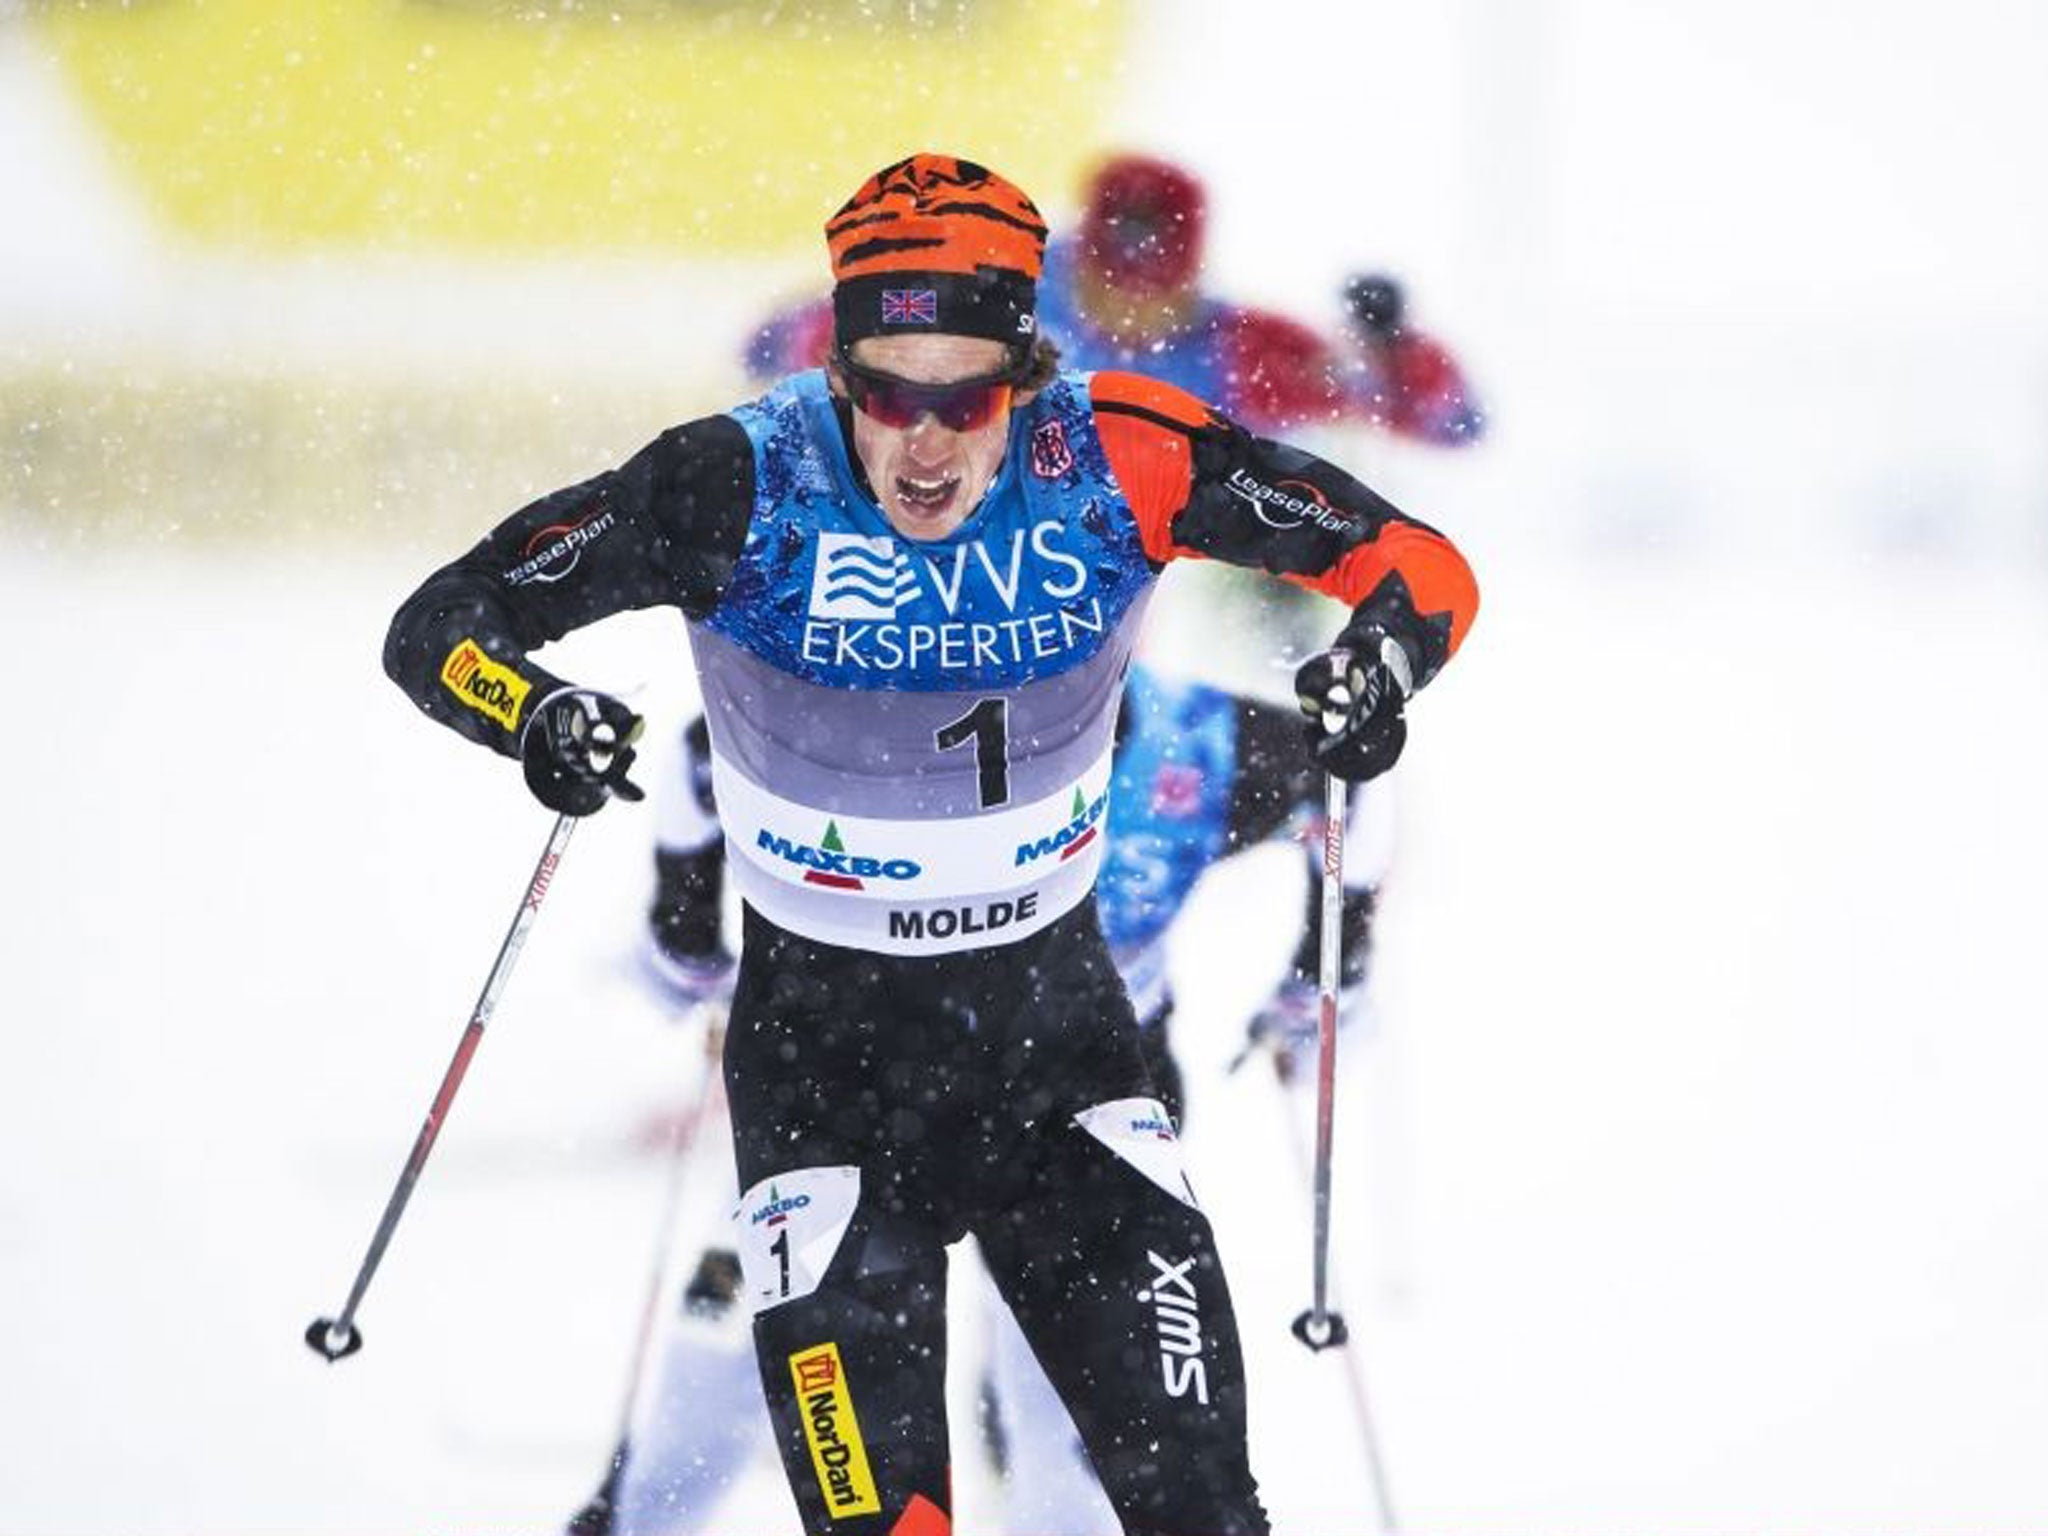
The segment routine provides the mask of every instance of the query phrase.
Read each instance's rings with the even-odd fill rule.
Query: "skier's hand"
[[[1338,778],[1354,781],[1371,779],[1395,766],[1406,740],[1404,706],[1413,689],[1413,669],[1406,650],[1397,639],[1370,627],[1340,637],[1340,644],[1309,658],[1297,671],[1295,684],[1299,705],[1306,719],[1306,741],[1317,764]]]
[[[527,786],[546,807],[568,815],[586,816],[601,808],[613,795],[631,801],[642,800],[644,792],[626,778],[636,756],[632,746],[645,722],[619,700],[592,690],[564,687],[546,696],[530,715],[521,737],[521,754]]]
[[[1247,1057],[1263,1050],[1272,1055],[1276,1072],[1284,1083],[1313,1074],[1320,1044],[1320,993],[1318,987],[1297,978],[1284,981],[1248,1024],[1243,1055]],[[1345,1028],[1360,1011],[1363,986],[1356,985],[1339,988],[1337,1021],[1340,1029]]]

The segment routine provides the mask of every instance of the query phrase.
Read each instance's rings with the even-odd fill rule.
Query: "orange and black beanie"
[[[1011,183],[978,163],[922,152],[879,171],[865,183],[825,226],[833,273],[836,341],[846,347],[865,337],[919,332],[987,337],[1022,349],[1036,338],[1035,301],[1047,229],[1033,202]]]

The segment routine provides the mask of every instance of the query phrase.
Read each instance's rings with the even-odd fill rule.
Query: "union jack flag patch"
[[[912,289],[884,290],[881,296],[881,321],[885,324],[938,324],[937,290],[922,288]]]

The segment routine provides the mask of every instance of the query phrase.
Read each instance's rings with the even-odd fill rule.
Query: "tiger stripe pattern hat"
[[[1035,205],[1018,187],[976,162],[922,152],[883,168],[862,185],[824,227],[834,276],[835,337],[843,348],[864,337],[919,332],[987,337],[1023,350],[1035,337],[1036,282],[1041,272],[1047,227]]]

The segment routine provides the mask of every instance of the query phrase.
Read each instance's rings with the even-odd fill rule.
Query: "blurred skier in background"
[[[1285,1078],[1316,1046],[1321,774],[1299,749],[1299,713],[1133,666],[1126,684],[1114,754],[1111,822],[1096,893],[1104,935],[1133,1002],[1152,1082],[1176,1127],[1184,1126],[1185,1083],[1168,1035],[1175,1004],[1165,961],[1169,930],[1204,872],[1233,854],[1283,836],[1306,841],[1304,931],[1287,975],[1249,1026],[1247,1045],[1270,1050]],[[641,1422],[617,1449],[602,1488],[569,1525],[570,1536],[708,1536],[718,1502],[758,1456],[773,1450],[752,1372],[752,1344],[739,1322],[737,1255],[718,1241],[699,1253],[659,1348],[659,1379]],[[726,854],[713,796],[708,731],[699,717],[680,736],[680,771],[666,775],[657,794],[657,890],[650,912],[649,963],[671,997],[684,1004],[727,1001],[736,965],[723,912]],[[1112,1536],[1119,1528],[1068,1416],[1008,1313],[991,1292],[989,1367],[983,1407],[1004,1478],[1006,1526],[1017,1535]],[[1371,947],[1373,909],[1389,839],[1366,821],[1380,798],[1363,781],[1350,787],[1351,820],[1361,856],[1347,860],[1342,918],[1340,1021],[1349,1026],[1362,1012]],[[732,1183],[715,1143],[698,1173]]]
[[[1258,432],[1318,425],[1361,424],[1442,446],[1462,446],[1480,438],[1484,422],[1469,384],[1448,347],[1412,326],[1401,285],[1383,274],[1360,274],[1343,285],[1344,325],[1334,339],[1278,312],[1235,304],[1208,293],[1202,282],[1208,215],[1206,189],[1191,171],[1161,159],[1121,153],[1105,160],[1088,181],[1079,232],[1049,244],[1039,288],[1039,332],[1059,345],[1064,364],[1080,370],[1127,369],[1173,384]],[[832,311],[823,298],[776,314],[754,334],[745,357],[750,374],[763,379],[823,363],[831,345]]]

